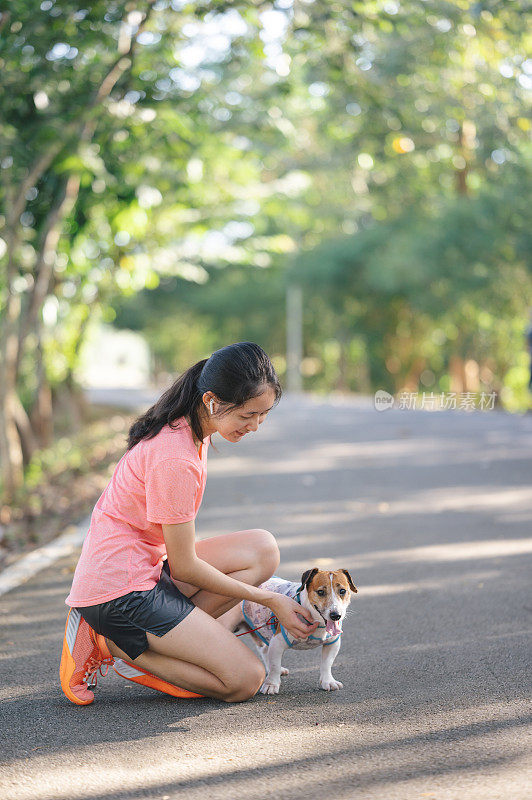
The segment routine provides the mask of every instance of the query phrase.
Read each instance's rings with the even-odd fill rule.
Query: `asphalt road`
[[[209,478],[196,526],[201,538],[252,527],[264,527],[276,534],[282,557],[279,575],[295,580],[312,565],[349,569],[358,587],[333,673],[345,689],[329,694],[318,688],[319,651],[286,652],[283,663],[291,669],[277,697],[258,695],[244,703],[174,699],[129,683],[114,674],[100,679],[95,702],[89,707],[72,706],[59,689],[58,668],[68,592],[77,556],[64,559],[1,598],[1,793],[2,800],[135,800],[139,798],[232,800],[241,796],[251,800],[316,800],[331,796],[338,800],[523,800],[531,798],[530,739],[530,654],[532,519],[532,416],[513,416],[500,412],[376,411],[365,401],[286,396],[258,431],[234,445],[216,436],[209,454]]]

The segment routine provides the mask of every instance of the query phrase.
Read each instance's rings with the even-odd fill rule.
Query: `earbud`
[[[212,414],[214,413],[213,408],[213,401],[211,398],[210,403],[210,413]]]

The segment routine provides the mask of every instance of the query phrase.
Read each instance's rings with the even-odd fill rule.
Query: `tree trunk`
[[[4,385],[0,391],[0,411],[1,415],[0,426],[0,448],[2,472],[3,500],[6,504],[12,502],[14,494],[23,482],[23,454],[21,442],[15,420],[15,396],[12,391],[8,391]]]
[[[84,340],[85,334],[90,318],[90,314],[88,311],[78,328],[78,334],[73,349],[73,355],[64,384],[68,390],[72,399],[73,405],[75,406],[77,416],[81,424],[89,419],[89,405],[86,399],[85,393],[77,383],[74,377],[74,370],[79,363],[81,348]]]
[[[480,387],[480,368],[478,362],[473,359],[467,359],[464,364],[464,370],[466,391],[478,393]]]
[[[15,491],[23,483],[23,453],[16,423],[16,403],[18,399],[16,391],[16,375],[15,371],[17,340],[15,325],[20,311],[20,297],[12,292],[11,283],[7,282],[7,298],[3,323],[1,331],[0,358],[0,458],[4,499],[8,504],[12,499]]]
[[[34,404],[31,415],[32,426],[39,443],[40,447],[47,447],[51,445],[53,440],[53,420],[52,393],[47,379],[43,356],[42,342],[39,335],[36,351],[37,359],[37,390]]]
[[[44,233],[34,269],[34,282],[27,309],[21,319],[17,352],[16,372],[18,372],[27,336],[31,329],[35,333],[39,341],[41,337],[42,321],[40,312],[49,290],[57,253],[57,248],[65,219],[72,211],[78,198],[80,183],[80,175],[70,175],[63,183],[56,200],[49,213],[45,224]]]
[[[23,456],[23,463],[25,467],[30,461],[38,445],[36,438],[33,431],[31,422],[16,392],[13,398],[14,413],[14,417],[21,445]]]
[[[419,357],[415,358],[403,382],[403,390],[409,392],[418,392],[419,387],[420,376],[426,366],[426,357]]]
[[[348,356],[349,334],[346,328],[342,327],[338,331],[338,339],[340,350],[339,355],[338,366],[337,391],[344,392],[348,392],[352,390],[349,384],[349,360]]]
[[[459,147],[459,151],[458,155],[462,157],[464,161],[464,165],[456,169],[456,189],[458,194],[464,196],[469,195],[468,178],[473,151],[475,146],[475,141],[476,131],[474,123],[468,120],[464,120],[460,125],[458,135]]]
[[[451,392],[460,393],[465,391],[466,381],[464,362],[462,358],[456,355],[452,355],[449,360],[450,390]]]

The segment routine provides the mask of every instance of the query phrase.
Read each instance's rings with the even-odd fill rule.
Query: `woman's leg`
[[[196,554],[201,558],[225,574],[250,585],[257,586],[268,579],[275,573],[280,561],[279,549],[274,536],[269,531],[262,529],[249,529],[198,541],[195,546]],[[219,595],[178,580],[173,581],[182,592],[193,599],[194,604],[216,619],[242,601],[238,599]],[[222,623],[226,625],[232,615],[227,615]]]
[[[175,627],[161,638],[147,632],[149,648],[133,660],[111,641],[106,640],[112,655],[125,660],[177,686],[211,697],[229,702],[238,702],[246,700],[254,696],[265,679],[265,671],[261,661],[254,655],[248,647],[203,610],[195,608]]]
[[[188,596],[192,597],[196,608],[180,623],[163,637],[157,637],[147,632],[149,648],[133,661],[108,639],[108,644],[112,655],[126,660],[177,686],[228,702],[237,702],[248,699],[256,693],[266,677],[263,664],[248,647],[230,632],[231,614],[240,600],[212,593],[176,579],[175,584]],[[202,540],[196,543],[197,555],[226,574],[250,585],[258,585],[273,575],[279,563],[279,549],[272,534],[262,529],[251,529]],[[222,624],[217,618],[229,610]]]

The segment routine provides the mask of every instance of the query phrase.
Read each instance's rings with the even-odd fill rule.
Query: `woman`
[[[196,542],[194,521],[205,490],[207,453],[212,434],[218,432],[226,441],[237,442],[260,425],[283,394],[269,357],[257,344],[244,342],[226,346],[189,368],[129,430],[128,447],[94,509],[66,604],[71,606],[66,623],[60,672],[62,690],[71,701],[82,706],[95,699],[87,680],[106,664],[112,664],[120,675],[141,684],[181,697],[211,697],[229,702],[241,702],[254,696],[266,678],[263,664],[233,632],[240,599],[248,599],[267,606],[294,637],[305,638],[317,627],[308,612],[291,598],[257,588],[274,574],[279,564],[279,551],[273,534],[261,529],[244,530]]]

